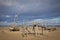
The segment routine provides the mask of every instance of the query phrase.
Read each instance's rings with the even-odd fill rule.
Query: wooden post
[[[42,36],[43,34],[43,26],[42,28]]]

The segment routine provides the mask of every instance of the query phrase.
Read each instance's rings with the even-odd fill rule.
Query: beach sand
[[[44,33],[45,34],[41,35],[35,36],[32,34],[28,34],[27,38],[26,36],[24,37],[22,36],[21,29],[23,28],[20,28],[20,31],[9,31],[8,27],[0,27],[0,40],[60,40],[60,28],[58,28],[54,31],[48,32],[45,33],[45,30]]]

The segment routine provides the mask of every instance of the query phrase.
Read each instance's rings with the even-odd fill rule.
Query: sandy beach
[[[35,36],[32,34],[28,34],[27,38],[26,36],[24,37],[23,38],[21,31],[22,30],[18,31],[9,31],[8,27],[2,27],[4,28],[0,27],[0,40],[60,40],[60,28],[58,28],[54,31],[49,32],[45,34],[37,36]],[[21,29],[23,28],[19,28]],[[45,32],[44,31],[44,33],[45,33]]]

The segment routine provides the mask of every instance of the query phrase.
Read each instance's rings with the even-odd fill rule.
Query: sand
[[[16,32],[10,31],[9,31],[8,27],[3,27],[5,28],[0,27],[0,40],[60,40],[60,28],[57,28],[57,30],[49,32],[45,32],[45,30],[43,35],[34,36],[33,34],[28,34],[26,38],[26,35],[24,38],[22,35],[21,30],[19,31],[14,31]],[[22,29],[21,27],[20,29]]]

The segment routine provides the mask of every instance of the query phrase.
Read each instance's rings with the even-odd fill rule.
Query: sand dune
[[[32,34],[28,34],[27,38],[26,36],[24,37],[23,38],[21,31],[21,30],[16,32],[15,30],[15,32],[11,31],[9,31],[9,29],[7,27],[3,28],[1,26],[0,31],[0,40],[60,40],[60,28],[57,28],[57,30],[46,33],[44,32],[46,34],[42,35],[35,36]],[[21,28],[20,27],[20,29],[21,29]]]

